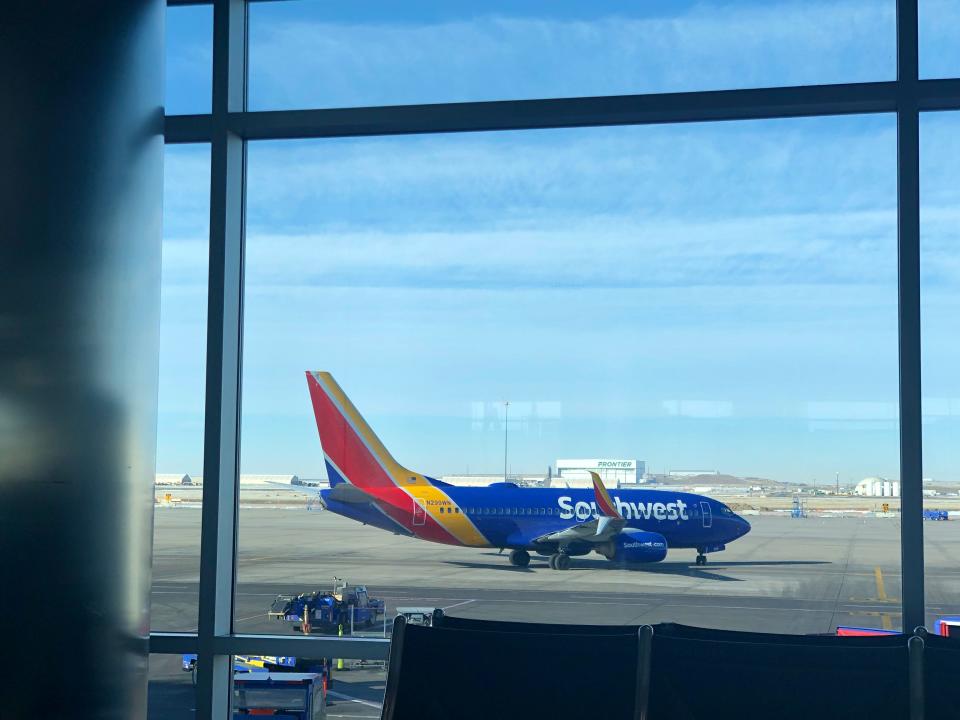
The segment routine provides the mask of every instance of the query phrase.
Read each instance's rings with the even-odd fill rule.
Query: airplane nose
[[[739,522],[740,526],[738,530],[741,537],[751,531],[751,526],[749,522],[741,516],[737,515],[737,519]]]

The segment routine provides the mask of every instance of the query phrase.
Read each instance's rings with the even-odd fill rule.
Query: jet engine
[[[649,563],[662,561],[665,557],[667,552],[667,541],[663,535],[653,532],[629,529],[625,529],[602,548],[596,548],[600,553],[612,561],[622,563]]]

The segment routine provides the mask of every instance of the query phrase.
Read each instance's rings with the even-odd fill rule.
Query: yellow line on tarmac
[[[877,591],[877,596],[879,600],[883,601],[887,600],[882,571],[878,565],[874,570],[874,573]]]
[[[880,567],[876,565],[874,572],[877,592],[877,596],[880,601],[887,601],[887,595],[885,589],[882,571]],[[880,613],[882,628],[885,630],[892,630],[892,621],[889,613]]]

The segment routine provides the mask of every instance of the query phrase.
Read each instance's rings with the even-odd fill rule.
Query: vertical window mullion
[[[918,42],[917,0],[897,0],[897,59],[898,131],[897,154],[898,189],[898,283],[899,407],[901,512],[902,630],[908,633],[925,622],[922,505],[921,343],[920,292],[919,167]]]
[[[231,634],[232,628],[239,449],[243,287],[245,146],[243,139],[230,130],[230,113],[245,110],[246,0],[214,0],[214,10],[210,233],[203,502],[202,519],[197,681],[197,716],[227,720],[231,714],[232,665],[229,655],[217,654],[216,638]]]

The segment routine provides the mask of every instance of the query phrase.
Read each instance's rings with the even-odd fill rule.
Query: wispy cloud
[[[288,7],[254,7],[251,24],[251,100],[255,108],[355,105],[610,94],[891,79],[895,75],[893,3],[861,2],[792,2],[677,5],[674,14],[646,16],[642,5],[599,4],[583,17],[563,17],[547,12],[541,15],[505,10],[465,11],[461,16],[419,17],[413,7],[402,22],[379,14],[374,6],[350,18],[332,19],[325,5],[298,3]]]
[[[885,284],[892,288],[896,281],[896,216],[894,211],[865,211],[861,212],[780,215],[692,221],[656,219],[640,221],[619,217],[578,217],[559,226],[553,218],[543,218],[542,227],[529,229],[491,228],[480,231],[450,229],[444,232],[332,232],[321,234],[251,236],[248,241],[247,287],[306,285],[356,287],[471,288],[628,288],[715,285],[737,288],[747,285]]]
[[[277,233],[332,228],[444,229],[453,225],[475,229],[505,223],[542,222],[546,215],[560,224],[571,216],[587,214],[641,217],[722,218],[737,215],[895,207],[895,125],[892,116],[853,117],[652,127],[628,127],[252,144],[250,150],[250,225],[254,232]]]

